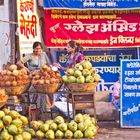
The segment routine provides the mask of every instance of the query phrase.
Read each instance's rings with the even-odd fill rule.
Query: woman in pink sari
[[[62,67],[59,63],[55,63],[54,66],[58,67],[60,69],[65,71],[69,68],[71,68],[75,66],[75,64],[79,63],[84,60],[83,49],[80,45],[81,44],[76,43],[76,42],[72,40],[68,42],[67,46],[66,50],[67,49],[68,56],[66,64],[67,67]],[[57,98],[58,101],[59,99],[60,97],[61,99],[61,95],[63,98],[62,94],[59,94]]]

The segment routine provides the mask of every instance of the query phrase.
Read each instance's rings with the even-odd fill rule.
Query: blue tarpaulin
[[[43,5],[45,9],[72,9],[79,10],[77,9],[81,10],[92,9],[101,9],[105,10],[110,9],[108,10],[115,9],[135,9],[140,8],[140,0],[44,0]]]

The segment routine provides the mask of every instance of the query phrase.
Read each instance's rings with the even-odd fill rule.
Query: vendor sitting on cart
[[[64,71],[68,68],[70,68],[74,66],[75,64],[79,63],[84,60],[83,50],[82,46],[79,45],[81,44],[76,43],[76,42],[72,40],[68,42],[67,46],[66,50],[67,48],[68,55],[67,62],[66,63],[67,67],[63,67],[58,63],[53,64],[58,67],[60,69],[64,70]]]

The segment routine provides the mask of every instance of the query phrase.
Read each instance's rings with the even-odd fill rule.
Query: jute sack
[[[108,102],[104,102],[100,101],[102,102],[96,102],[96,112],[97,120],[104,121],[110,121],[115,120],[115,113],[114,113],[116,109],[115,108],[112,103]],[[92,115],[90,116],[94,116],[94,112],[93,108],[88,108],[90,109],[86,109],[85,112],[86,113]]]
[[[109,100],[109,91],[99,91],[95,92],[95,100],[97,101],[101,101],[108,102]]]

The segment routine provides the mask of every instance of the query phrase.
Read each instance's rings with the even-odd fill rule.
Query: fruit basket
[[[15,86],[3,87],[8,95],[16,95],[14,96],[20,95],[28,90],[30,86],[30,83],[30,82],[23,85]]]
[[[96,82],[92,83],[66,83],[66,87],[71,91],[76,92],[84,92],[95,91],[96,87],[98,83]]]
[[[61,85],[60,83],[53,83],[51,84],[39,84],[33,85],[34,87],[37,91],[38,92],[45,94],[53,94],[57,92]]]

